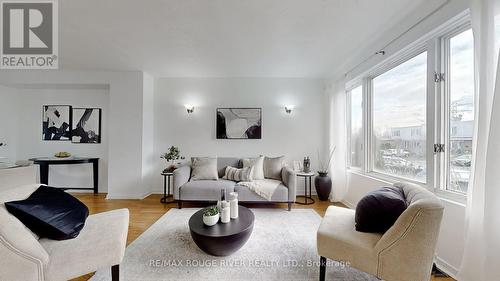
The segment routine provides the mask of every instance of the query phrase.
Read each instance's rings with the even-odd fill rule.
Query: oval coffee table
[[[239,205],[239,216],[237,219],[233,219],[229,222],[224,224],[219,221],[215,226],[208,226],[204,225],[202,217],[203,215],[203,209],[192,215],[189,221],[189,226],[192,238],[199,248],[210,255],[217,256],[228,256],[240,249],[247,241],[252,233],[254,221],[254,215],[250,209]]]

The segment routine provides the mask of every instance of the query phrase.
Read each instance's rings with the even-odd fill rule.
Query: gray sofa
[[[216,201],[220,199],[221,189],[225,189],[227,194],[234,191],[238,193],[238,200],[241,202],[263,202],[288,203],[288,210],[291,210],[292,203],[296,201],[296,174],[291,168],[283,167],[281,172],[282,182],[276,190],[270,201],[266,200],[244,186],[239,185],[236,182],[223,179],[226,167],[229,166],[240,168],[242,167],[242,162],[240,158],[218,158],[217,161],[219,180],[191,180],[191,166],[187,165],[181,166],[173,172],[173,187],[174,199],[178,201],[179,208],[182,208],[182,201]]]

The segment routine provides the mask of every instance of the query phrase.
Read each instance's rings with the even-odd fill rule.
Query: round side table
[[[170,173],[164,172],[160,173],[163,177],[164,188],[163,192],[163,196],[160,200],[160,202],[166,204],[175,202],[175,200],[167,200],[169,199],[167,198],[171,198],[173,199],[173,194],[170,193],[170,186],[171,178],[173,177],[173,173],[169,172]],[[167,190],[167,185],[168,187],[168,193]]]
[[[312,184],[312,177],[316,176],[315,175],[315,172],[310,171],[312,172],[305,173],[307,172],[297,172],[297,177],[303,177],[304,179],[304,194],[306,195],[299,195],[296,197],[304,198],[304,202],[296,201],[295,203],[302,205],[310,205],[315,203],[315,201],[312,197],[312,192],[311,188]],[[309,190],[309,196],[308,193],[308,188]]]

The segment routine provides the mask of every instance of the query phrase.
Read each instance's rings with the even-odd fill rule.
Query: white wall
[[[340,78],[332,78],[333,84],[340,83],[345,79],[343,74],[347,73],[347,79],[351,79],[363,73],[404,47],[468,8],[468,2],[464,0],[449,1],[447,5],[390,45],[385,48],[386,56],[374,56],[364,62],[359,64],[365,58],[369,57],[380,48],[401,34],[416,21],[410,17],[407,21],[395,26],[393,30],[383,35],[379,42],[366,49],[364,55],[360,54],[357,61],[353,61],[338,72]],[[437,257],[436,261],[439,267],[453,276],[457,273],[463,253],[463,247],[465,231],[465,207],[462,203],[441,199],[445,206],[445,210],[438,242],[437,247]],[[388,185],[389,183],[364,175],[353,172],[347,171],[346,175],[347,191],[342,202],[351,207],[355,207],[357,203],[366,193],[375,189],[378,187]],[[344,124],[334,124],[336,120],[332,120],[329,128],[335,128],[344,127]],[[331,91],[330,101],[338,100],[333,95],[344,94]],[[330,141],[334,145],[340,141],[332,137]],[[351,68],[356,65],[355,69]],[[430,7],[422,7],[427,9]]]
[[[55,152],[66,151],[76,156],[91,157],[100,157],[99,168],[99,191],[107,192],[108,142],[108,128],[107,124],[109,93],[107,89],[71,89],[67,88],[61,89],[55,87],[51,89],[16,89],[4,87],[0,89],[2,97],[2,105],[5,106],[3,114],[8,114],[13,128],[7,135],[16,137],[16,141],[6,148],[15,148],[15,156],[10,158],[11,162],[37,157],[53,156]],[[41,132],[42,112],[42,105],[56,104],[71,105],[75,107],[89,107],[102,108],[102,142],[98,144],[74,144],[69,141],[43,141]],[[69,187],[93,187],[91,164],[82,164],[80,165],[71,165],[51,166],[49,172],[49,185]]]
[[[0,162],[15,162],[17,158],[16,154],[17,134],[18,130],[17,121],[18,115],[15,111],[19,108],[17,99],[11,98],[16,95],[17,91],[14,89],[0,86],[0,142],[8,144],[5,146],[0,147]]]
[[[142,176],[144,188],[151,192],[153,191],[153,182],[152,180],[155,175],[155,166],[158,157],[155,156],[154,151],[154,78],[148,74],[144,74],[143,85],[143,106],[142,110],[143,118],[142,155]]]
[[[143,107],[144,73],[137,72],[66,71],[61,70],[57,71],[0,71],[0,85],[5,85],[11,87],[38,89],[59,89],[63,88],[70,89],[99,88],[104,85],[109,88],[109,100],[107,117],[108,130],[102,133],[108,135],[108,198],[141,198],[150,193],[150,188],[143,186]]]
[[[156,169],[158,173],[167,165],[158,157],[172,145],[179,146],[182,154],[188,158],[194,156],[245,157],[261,155],[276,156],[285,155],[288,161],[297,160],[302,161],[304,156],[311,156],[313,168],[317,168],[317,149],[324,149],[325,141],[326,112],[325,108],[326,98],[324,94],[323,81],[318,79],[224,78],[162,78],[155,81],[155,143]],[[262,140],[217,140],[215,135],[216,107],[262,107]],[[159,192],[163,188],[159,174],[155,179],[155,191]],[[285,114],[284,105],[296,105],[292,114]],[[194,113],[188,114],[183,104],[191,104],[195,106]],[[303,188],[301,184],[297,192],[303,193]]]

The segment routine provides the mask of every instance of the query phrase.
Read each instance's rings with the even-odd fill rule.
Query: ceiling
[[[418,12],[418,7],[433,0],[208,0],[151,0],[147,1],[131,0],[59,0],[59,39],[60,69],[114,70],[142,70],[158,77],[302,77],[323,78],[334,72],[336,65],[340,65],[357,50],[368,47],[382,34],[411,14]]]

